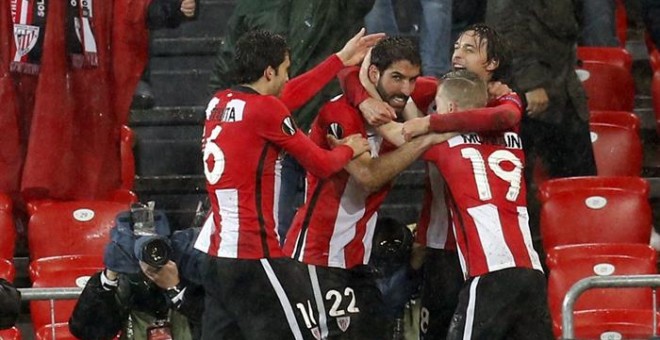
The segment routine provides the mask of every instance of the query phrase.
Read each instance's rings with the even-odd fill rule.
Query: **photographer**
[[[0,329],[5,329],[13,327],[15,324],[19,315],[20,309],[20,293],[11,283],[0,277]]]
[[[106,248],[104,258],[105,269],[90,278],[77,303],[69,322],[70,333],[83,340],[112,339],[121,331],[120,339],[174,339],[178,340],[199,339],[203,304],[203,290],[194,276],[198,271],[198,252],[191,247],[199,232],[199,227],[175,232],[170,238],[169,226],[165,214],[154,212],[152,203],[147,206],[139,204],[131,207],[131,211],[122,213],[117,216],[115,227],[111,231],[111,241]]]

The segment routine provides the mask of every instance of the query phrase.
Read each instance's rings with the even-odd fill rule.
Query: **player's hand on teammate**
[[[538,88],[528,92],[525,94],[527,102],[527,112],[530,116],[534,116],[546,110],[549,102],[549,98],[547,92],[542,88]]]
[[[507,85],[501,82],[497,81],[490,81],[492,82],[488,82],[487,87],[488,85],[488,91],[489,99],[494,99],[508,94],[512,92],[512,89]]]
[[[430,128],[430,116],[426,116],[424,117],[411,119],[403,123],[402,130],[402,134],[405,140],[408,141],[412,140],[414,137],[428,133]]]
[[[331,135],[327,135],[328,144],[332,147],[343,145],[349,146],[353,151],[353,158],[356,158],[362,154],[369,151],[370,147],[368,141],[363,137],[359,134],[353,134],[341,139],[337,139]]]
[[[186,17],[190,18],[194,16],[196,7],[196,0],[182,0],[181,3],[180,10]]]
[[[366,121],[373,126],[378,126],[389,122],[396,118],[396,113],[392,107],[388,104],[380,100],[372,98],[368,98],[358,105],[358,107]]]
[[[366,34],[365,28],[362,28],[357,34],[350,39],[340,51],[335,54],[337,55],[345,66],[351,66],[356,65],[361,62],[364,57],[371,47],[372,47],[380,40],[385,37],[385,33]]]

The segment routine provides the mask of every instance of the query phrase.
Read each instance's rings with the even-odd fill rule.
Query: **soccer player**
[[[449,206],[462,267],[467,280],[459,295],[459,302],[446,339],[553,339],[547,303],[545,278],[538,255],[533,247],[526,204],[526,188],[523,174],[525,160],[519,133],[520,113],[514,119],[505,118],[500,131],[484,133],[466,133],[453,137],[446,142],[431,148],[423,156],[424,160],[434,162],[446,180]],[[460,115],[462,110],[474,109],[486,105],[488,98],[486,85],[478,75],[464,70],[451,73],[441,83],[436,101],[438,111],[453,115]]]
[[[384,125],[379,128],[379,133],[386,133],[391,129],[397,130],[389,140],[398,145],[413,136],[428,132],[433,120],[435,132],[461,131],[465,132],[498,130],[510,123],[523,112],[522,103],[518,95],[501,83],[508,77],[511,60],[510,50],[506,42],[493,30],[481,23],[469,27],[460,34],[454,46],[452,65],[455,70],[466,69],[472,71],[488,83],[490,100],[487,108],[478,108],[465,111],[458,115],[432,115],[407,121],[402,125]],[[453,236],[449,227],[451,223],[447,214],[444,185],[444,180],[433,164],[427,164],[427,186],[418,227],[416,243],[425,247],[424,278],[421,293],[420,335],[422,339],[441,339],[445,337],[458,300],[457,296],[463,284],[462,276]],[[423,115],[420,113],[434,112],[433,103],[440,100],[436,97],[439,80],[429,77],[420,77],[411,96],[414,112],[413,117]],[[340,74],[346,88],[347,98],[355,105],[360,105],[361,109],[372,110],[363,106],[370,102],[367,97],[374,92],[369,83],[363,79],[358,80],[358,71],[353,71]]]
[[[328,132],[337,138],[356,133],[366,137],[371,147],[369,153],[365,153],[349,163],[344,170],[326,179],[313,174],[308,175],[308,186],[306,202],[297,213],[285,241],[284,249],[285,253],[302,262],[317,266],[316,270],[320,283],[319,291],[330,314],[341,314],[352,318],[351,324],[357,326],[354,339],[384,339],[385,324],[378,318],[381,300],[373,276],[365,270],[371,250],[378,209],[391,187],[391,180],[413,162],[433,143],[439,141],[436,136],[428,135],[403,144],[397,149],[377,135],[373,126],[368,125],[360,113],[342,96],[324,104],[312,126],[310,137],[315,143],[328,150],[333,146],[325,139]],[[409,39],[398,37],[389,37],[378,42],[371,52],[371,60],[368,72],[369,80],[381,97],[399,113],[401,113],[420,73],[421,60],[417,48]]]
[[[342,68],[359,62],[367,51],[382,35],[364,36],[363,29],[339,51],[310,71],[288,83],[289,52],[283,37],[264,31],[247,32],[236,44],[235,74],[240,85],[217,93],[207,106],[203,142],[204,170],[212,208],[194,247],[207,254],[203,279],[206,296],[202,332],[202,339],[232,338],[238,333],[241,339],[311,339],[328,336],[325,322],[334,320],[335,315],[326,316],[317,311],[310,276],[307,267],[285,256],[279,246],[276,223],[279,159],[281,152],[285,151],[297,158],[306,169],[320,178],[326,178],[339,171],[351,160],[368,150],[368,142],[357,134],[334,142],[337,146],[331,150],[323,150],[313,143],[296,127],[289,110],[305,102]],[[277,98],[281,93],[283,102]]]

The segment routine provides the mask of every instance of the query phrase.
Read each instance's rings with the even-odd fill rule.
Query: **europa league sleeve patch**
[[[287,135],[292,136],[295,134],[297,128],[295,123],[291,116],[287,116],[282,122],[281,127],[283,133]]]
[[[344,132],[342,127],[339,123],[333,122],[328,126],[327,133],[333,136],[338,139],[342,139],[344,136]]]

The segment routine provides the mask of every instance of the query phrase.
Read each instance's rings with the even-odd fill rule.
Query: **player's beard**
[[[394,109],[398,116],[400,116],[404,109],[409,97],[401,93],[392,94],[388,94],[383,87],[380,80],[376,85],[376,89],[383,101],[387,103]]]

